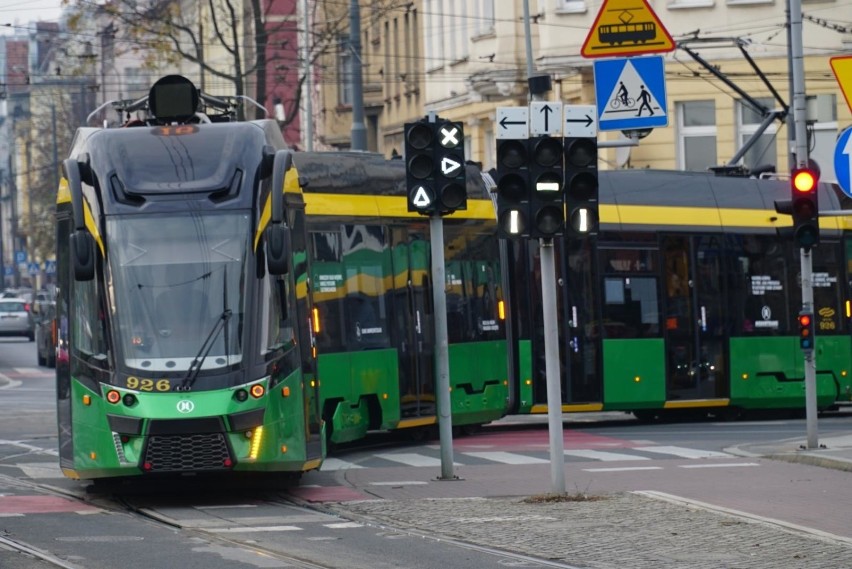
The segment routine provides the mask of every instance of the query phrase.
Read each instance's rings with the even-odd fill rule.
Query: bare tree
[[[206,84],[210,76],[231,84],[228,94],[240,96],[249,94],[265,107],[269,83],[287,85],[287,96],[281,100],[285,107],[284,128],[293,122],[299,115],[307,69],[323,56],[339,48],[339,39],[348,29],[348,5],[340,0],[310,0],[311,13],[296,19],[297,0],[284,4],[290,12],[285,14],[272,12],[283,3],[272,0],[154,0],[148,2],[136,0],[112,0],[96,8],[118,23],[125,41],[129,41],[133,49],[144,54],[148,68],[161,70],[165,67],[188,63],[196,67],[202,89],[209,89]],[[79,11],[69,22],[70,27],[81,27],[92,10],[91,0],[69,0]],[[403,0],[374,0],[371,5],[373,15],[407,7],[411,3]],[[305,30],[304,26],[309,26],[308,67],[299,48],[299,34]]]

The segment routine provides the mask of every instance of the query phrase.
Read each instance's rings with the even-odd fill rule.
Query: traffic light
[[[799,247],[807,250],[819,243],[819,214],[817,193],[818,189],[818,175],[814,169],[805,168],[803,169],[794,169],[791,176],[793,235],[794,241]]]
[[[514,239],[529,236],[529,177],[527,143],[527,139],[497,139],[497,203],[498,237]]]
[[[564,194],[563,147],[562,138],[542,136],[529,139],[530,199],[530,237],[535,238],[551,238],[562,234],[564,227]]]
[[[406,180],[408,199],[408,211],[428,214],[435,211],[435,165],[434,156],[435,124],[423,119],[417,122],[404,124]]]
[[[582,238],[597,234],[599,217],[598,210],[598,196],[597,139],[593,137],[565,138],[564,150],[565,154],[565,199],[567,206],[567,223],[570,235],[576,238]]]
[[[464,135],[461,123],[445,121],[437,123],[436,136],[436,153],[435,157],[436,167],[436,198],[438,210],[442,213],[450,213],[457,210],[465,210],[467,200]]]
[[[428,214],[439,213],[443,214],[466,208],[467,199],[464,137],[462,124],[438,119],[434,122],[424,119],[414,123],[406,123],[404,127],[406,175],[408,198],[408,211]]]
[[[798,316],[800,347],[802,350],[807,351],[813,350],[815,345],[815,328],[813,314],[808,312],[800,312]]]

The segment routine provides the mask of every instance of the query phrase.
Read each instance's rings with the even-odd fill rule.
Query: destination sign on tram
[[[618,56],[629,56],[643,54],[671,52],[676,47],[669,33],[646,0],[604,0],[602,5],[581,49],[581,55],[586,58],[592,58]]]

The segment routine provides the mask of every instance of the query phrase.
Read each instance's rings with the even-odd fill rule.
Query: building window
[[[494,33],[495,21],[494,0],[474,0],[473,5],[472,22],[474,22],[475,27],[473,31],[474,36],[480,36]]]
[[[837,139],[838,124],[837,119],[837,102],[835,94],[821,94],[816,96],[815,103],[816,115],[808,118],[815,121],[809,130],[808,139],[809,157],[816,161],[820,168],[820,180],[837,182],[837,177],[834,167],[834,156]]]
[[[713,99],[703,101],[688,101],[676,103],[678,143],[678,160],[680,169],[688,171],[706,171],[710,166],[717,166],[715,105]]]
[[[764,165],[777,165],[777,147],[776,142],[777,126],[773,121],[763,133],[758,140],[745,154],[742,163],[749,171]],[[737,104],[737,118],[738,140],[741,148],[757,131],[764,118],[758,110],[740,100]],[[775,108],[776,102],[772,97],[759,97],[754,99],[769,109]]]
[[[585,0],[557,0],[557,12],[562,13],[585,13],[587,10]]]
[[[338,57],[338,103],[343,106],[347,106],[352,104],[352,57],[351,48],[348,36],[342,35],[339,39],[340,51]]]

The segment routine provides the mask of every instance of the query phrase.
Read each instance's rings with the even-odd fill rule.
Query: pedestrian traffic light
[[[597,141],[596,137],[565,138],[564,150],[565,154],[565,199],[567,207],[567,223],[570,235],[576,238],[582,238],[597,234],[599,217],[598,210],[598,192]]]
[[[529,181],[527,139],[497,139],[497,203],[498,237],[516,239],[529,236]]]
[[[417,122],[404,124],[404,131],[406,183],[408,199],[408,211],[426,214],[431,214],[436,210],[435,203],[435,163],[434,156],[435,124],[423,119]]]
[[[815,327],[812,313],[803,311],[799,313],[798,317],[800,348],[805,351],[813,350],[815,345]]]
[[[561,137],[540,136],[529,139],[530,197],[530,237],[547,239],[563,234],[565,216],[564,209],[564,196],[563,143]]]
[[[466,209],[467,197],[464,137],[463,128],[461,123],[447,121],[437,123],[435,160],[436,170],[436,207],[440,213],[452,213],[453,211]]]
[[[802,169],[793,169],[791,177],[793,232],[794,242],[801,248],[808,250],[819,243],[818,180],[819,176],[815,170],[808,168]]]

